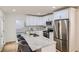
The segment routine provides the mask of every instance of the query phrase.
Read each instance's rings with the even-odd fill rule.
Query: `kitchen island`
[[[32,50],[32,51],[36,51],[37,49],[37,52],[40,48],[40,52],[56,52],[56,42],[51,40],[52,39],[45,38],[47,37],[39,36],[35,37],[30,35],[25,34],[21,34],[25,39]]]

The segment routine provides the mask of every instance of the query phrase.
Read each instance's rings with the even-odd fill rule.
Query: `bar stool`
[[[18,51],[19,52],[32,52],[32,51],[28,44],[25,40],[21,40],[20,42],[19,40]]]

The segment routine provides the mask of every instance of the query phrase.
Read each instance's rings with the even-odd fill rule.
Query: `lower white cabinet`
[[[56,44],[53,44],[46,47],[42,48],[41,47],[41,52],[56,52]]]

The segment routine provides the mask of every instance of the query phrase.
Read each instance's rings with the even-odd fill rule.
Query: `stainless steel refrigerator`
[[[56,49],[63,52],[68,52],[69,50],[69,19],[60,19],[58,20],[54,20],[54,39],[56,42]]]

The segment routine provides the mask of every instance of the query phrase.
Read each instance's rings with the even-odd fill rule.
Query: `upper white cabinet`
[[[53,21],[53,14],[45,16],[44,17],[47,22],[48,21]]]
[[[27,16],[26,19],[26,26],[31,26],[38,25],[42,25],[43,23],[42,18],[40,17],[31,16]]]
[[[67,9],[63,9],[65,10],[62,10],[54,12],[54,19],[65,19],[69,18],[69,10]]]
[[[45,16],[41,17],[31,16],[26,16],[26,26],[30,26],[39,25],[46,25],[46,21],[52,21],[53,19],[53,14]]]
[[[26,26],[31,26],[40,25],[44,25],[44,18],[40,17],[31,16],[27,16],[26,19]]]
[[[58,12],[54,12],[54,19],[60,19],[60,13]]]

